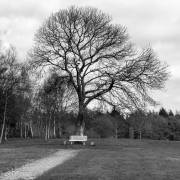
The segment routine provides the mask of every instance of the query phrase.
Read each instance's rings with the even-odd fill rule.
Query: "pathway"
[[[23,166],[12,171],[9,171],[0,175],[0,180],[20,180],[18,179],[25,180],[32,180],[36,178],[44,173],[49,170],[61,164],[67,160],[72,158],[78,154],[79,150],[59,150],[59,151],[45,158],[37,160],[31,163],[29,163]]]

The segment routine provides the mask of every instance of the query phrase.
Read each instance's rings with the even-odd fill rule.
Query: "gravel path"
[[[53,154],[52,155],[42,159],[34,161],[14,170],[15,171],[9,171],[0,175],[0,180],[31,180],[36,178],[44,173],[49,170],[61,164],[67,160],[75,156],[76,156],[79,151],[80,150],[61,150]]]

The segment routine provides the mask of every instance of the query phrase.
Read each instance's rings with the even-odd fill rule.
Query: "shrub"
[[[114,135],[114,127],[110,116],[106,115],[106,116],[104,115],[102,115],[98,117],[94,120],[93,125],[93,130],[102,138],[110,137]]]

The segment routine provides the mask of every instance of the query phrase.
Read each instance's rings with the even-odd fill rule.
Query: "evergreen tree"
[[[174,116],[173,112],[171,111],[173,110],[170,110],[168,116]]]
[[[167,111],[163,108],[161,108],[159,112],[159,115],[166,118],[168,117],[168,115]]]

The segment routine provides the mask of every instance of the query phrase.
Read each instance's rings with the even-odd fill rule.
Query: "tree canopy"
[[[83,120],[83,114],[88,104],[94,100],[103,101],[111,105],[124,109],[132,109],[143,106],[146,101],[154,105],[155,101],[149,96],[149,90],[155,90],[163,88],[164,84],[168,77],[167,66],[160,62],[151,48],[144,49],[140,51],[135,48],[130,41],[125,27],[117,24],[113,24],[110,16],[97,9],[91,8],[85,8],[71,7],[64,10],[60,10],[56,13],[52,14],[43,24],[35,35],[35,43],[33,53],[31,54],[32,60],[32,65],[36,67],[45,67],[54,68],[59,71],[61,76],[68,76],[77,94],[79,103],[79,117],[81,123]]]

